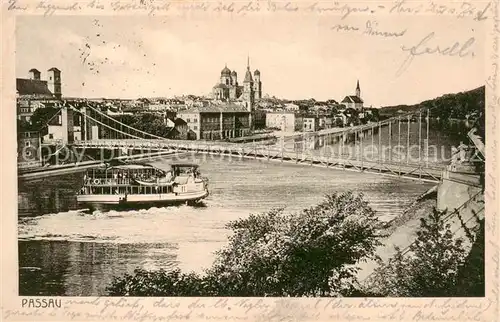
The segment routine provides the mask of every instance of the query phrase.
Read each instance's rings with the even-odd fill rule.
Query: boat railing
[[[173,177],[168,181],[163,178],[159,177],[154,180],[148,181],[146,179],[126,178],[89,178],[84,181],[84,185],[89,186],[113,186],[132,185],[136,185],[140,186],[141,182],[147,182],[148,185],[157,183],[159,185],[175,181]]]
[[[115,179],[107,178],[109,179],[101,178],[90,178],[85,181],[84,184],[89,186],[93,186],[114,185],[129,185],[134,182],[132,180],[128,178]]]

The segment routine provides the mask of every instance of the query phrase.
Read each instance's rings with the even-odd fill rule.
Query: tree
[[[162,137],[167,137],[171,129],[167,127],[164,121],[164,116],[152,113],[142,113],[131,116],[129,115],[122,115],[117,119],[121,122],[129,126],[141,131],[154,135]]]
[[[485,110],[485,86],[480,87],[469,91],[452,94],[447,94],[437,98],[421,102],[421,103],[409,106],[407,105],[402,105],[385,107],[381,108],[382,113],[391,116],[395,116],[398,110],[409,111],[415,111],[422,108],[427,108],[431,109],[431,117],[438,117],[444,120],[451,118],[458,119],[465,119],[466,115],[478,113]]]
[[[126,114],[122,115],[120,115],[113,117],[115,118],[119,121],[127,125],[131,126],[133,125],[135,121],[134,116]]]
[[[18,118],[17,123],[17,132],[27,132],[32,130],[32,126],[31,125],[28,121],[24,120],[19,120]]]
[[[380,117],[379,112],[379,110],[374,108],[371,108],[370,110],[372,113],[373,119],[374,121],[378,121]]]
[[[485,228],[484,219],[479,222],[478,231],[470,252],[462,266],[458,269],[456,290],[455,296],[466,297],[485,297]]]
[[[352,108],[348,108],[345,110],[345,114],[350,114],[351,116],[355,116],[357,117],[359,113],[356,109]]]
[[[228,284],[234,287],[238,294],[230,294],[242,296],[325,296],[339,289],[331,289],[332,284],[330,278],[336,273],[344,279],[352,278],[356,270],[350,266],[362,258],[373,256],[377,242],[376,227],[378,223],[374,212],[362,198],[351,193],[327,195],[325,201],[316,206],[296,214],[285,215],[279,210],[235,221],[228,226],[236,233],[231,237],[228,247],[220,251],[211,273],[222,278],[224,284]]]
[[[425,297],[439,297],[454,296],[458,278],[458,270],[464,263],[466,252],[461,238],[455,239],[450,229],[450,225],[446,223],[444,218],[445,212],[434,211],[427,219],[421,219],[421,224],[415,242],[410,246],[408,254],[397,248],[396,253],[389,263],[376,269],[369,285],[369,289],[373,292],[388,296]]]
[[[344,125],[344,123],[342,119],[340,118],[335,118],[334,125],[336,127],[343,127]]]
[[[374,212],[363,199],[361,195],[347,193],[329,195],[318,205],[294,214],[285,214],[281,208],[232,222],[227,225],[233,232],[226,247],[217,252],[214,264],[202,275],[159,272],[153,273],[138,271],[135,276],[127,276],[116,279],[108,289],[111,295],[120,295],[143,296],[149,293],[157,296],[188,295],[209,296],[314,296],[349,295],[354,287],[357,261],[375,256],[375,249],[379,244],[377,230],[379,223]],[[181,292],[178,287],[186,288]]]
[[[46,126],[48,121],[57,113],[59,112],[59,109],[50,107],[47,107],[43,108],[39,108],[35,110],[31,118],[31,122],[33,130],[39,131],[44,127]]]

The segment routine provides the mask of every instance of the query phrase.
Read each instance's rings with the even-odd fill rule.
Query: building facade
[[[57,111],[48,121],[45,127],[40,130],[42,135],[42,139],[43,143],[59,145],[73,143],[75,139],[81,139],[81,126],[76,127],[79,131],[75,137],[74,115],[73,110],[65,106],[61,106]]]
[[[201,108],[194,108],[179,112],[177,116],[185,121],[190,131],[194,132],[197,140],[215,140],[226,139],[245,136],[250,134],[250,112],[244,107],[233,104],[218,106],[212,106]]]
[[[276,112],[266,112],[266,128],[275,128],[279,129],[284,132],[289,132],[300,131],[302,128],[302,124],[303,118],[298,114],[294,112],[290,111],[280,111]]]
[[[39,132],[18,132],[17,139],[17,158],[18,170],[36,168],[42,166],[41,145],[41,140]]]
[[[319,122],[318,117],[314,116],[304,116],[303,119],[303,131],[306,132],[314,132],[318,131],[319,127]]]
[[[34,68],[30,69],[28,73],[28,78],[16,78],[17,119],[29,122],[33,114],[38,108],[42,108],[60,101],[62,95],[61,88],[61,71],[54,67],[47,71],[47,80],[41,80],[41,72]]]
[[[318,117],[318,130],[324,129],[328,129],[333,127],[334,119],[334,117],[330,115],[321,115],[319,116]]]

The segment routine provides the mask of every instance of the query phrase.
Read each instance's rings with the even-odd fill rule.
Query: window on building
[[[187,122],[190,123],[190,118],[187,118]]]
[[[194,130],[197,130],[197,126],[194,126]]]
[[[25,154],[27,157],[31,157],[32,156],[32,152],[30,151],[26,151]]]
[[[196,118],[192,121],[195,123],[197,123],[197,118]]]
[[[49,134],[49,139],[53,139],[53,137],[54,139],[53,134]]]
[[[32,144],[28,141],[26,141],[25,144],[26,147],[30,147],[31,145]]]

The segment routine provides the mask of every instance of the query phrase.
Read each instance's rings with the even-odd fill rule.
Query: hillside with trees
[[[424,101],[418,104],[410,105],[406,105],[388,106],[380,108],[379,112],[382,117],[388,117],[397,116],[399,111],[406,112],[415,111],[422,108],[427,108],[431,109],[432,116],[436,118],[445,119],[458,119],[462,120],[469,119],[476,119],[485,111],[485,86],[482,86],[469,91],[451,94],[446,94],[437,98]]]

